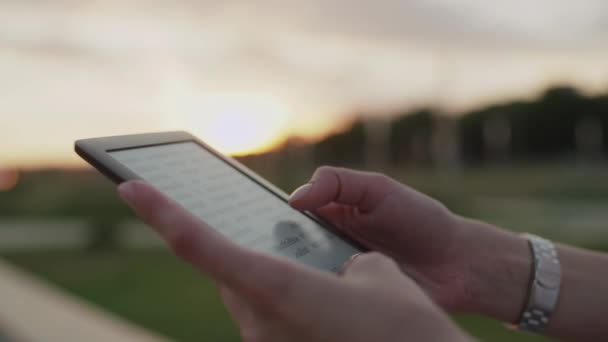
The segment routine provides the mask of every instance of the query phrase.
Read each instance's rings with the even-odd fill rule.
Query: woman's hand
[[[321,167],[313,176],[311,182],[295,191],[289,202],[296,209],[313,211],[371,250],[378,251],[395,259],[403,271],[414,278],[418,283],[440,306],[449,311],[473,311],[483,313],[505,321],[515,321],[523,308],[529,279],[530,253],[525,240],[516,235],[454,215],[443,205],[437,201],[381,174],[360,172],[341,168]]]
[[[414,282],[404,275],[393,261],[377,253],[359,256],[353,259],[340,277],[242,248],[229,241],[143,182],[131,182],[120,186],[120,194],[145,222],[151,225],[177,254],[214,279],[218,284],[228,309],[239,324],[244,341],[351,341],[464,341],[469,340],[423,292]]]
[[[244,341],[355,341],[472,341],[463,332],[456,328],[443,312],[439,310],[412,280],[403,275],[395,263],[381,254],[374,253],[359,256],[350,263],[340,278],[329,277],[319,274],[311,274],[307,276],[309,281],[293,290],[287,295],[276,293],[263,302],[241,295],[227,287],[221,287],[221,294],[229,311],[239,324]],[[294,269],[292,276],[301,278],[305,275]]]
[[[316,172],[311,182],[295,192],[291,199],[292,206],[301,210],[312,210],[367,247],[393,257],[407,274],[411,275],[435,301],[449,311],[466,311],[480,313],[512,324],[518,321],[526,304],[532,270],[532,256],[527,241],[518,235],[481,222],[465,219],[453,214],[438,202],[383,175],[323,166]],[[605,339],[608,333],[605,321],[608,304],[606,292],[608,255],[557,245],[557,249],[562,269],[562,276],[559,302],[551,317],[546,333],[564,340],[581,341],[593,341]]]

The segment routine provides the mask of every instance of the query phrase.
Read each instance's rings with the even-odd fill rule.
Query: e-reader
[[[164,132],[77,140],[75,146],[76,152],[84,159],[102,173],[118,184],[130,180],[144,180],[168,197],[227,238],[244,247],[297,261],[315,268],[337,273],[350,257],[363,251],[362,247],[342,234],[338,230],[311,213],[298,211],[288,206],[288,195],[237,161],[220,153],[199,139],[186,132]]]

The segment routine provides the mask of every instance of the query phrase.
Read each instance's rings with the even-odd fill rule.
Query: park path
[[[5,335],[11,342],[85,342],[166,342],[169,340],[137,327],[61,291],[1,260],[0,261],[0,342]]]

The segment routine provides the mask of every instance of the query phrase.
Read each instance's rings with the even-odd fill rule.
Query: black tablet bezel
[[[116,136],[78,140],[75,144],[75,150],[78,155],[111,180],[117,184],[132,180],[142,180],[139,176],[111,156],[112,152],[165,145],[191,142],[195,143],[215,156],[245,176],[253,181],[288,205],[289,196],[271,183],[254,172],[244,165],[232,158],[224,155],[190,133],[183,131],[151,133]],[[309,212],[301,212],[305,215],[361,252],[366,252],[366,248],[321,218]]]

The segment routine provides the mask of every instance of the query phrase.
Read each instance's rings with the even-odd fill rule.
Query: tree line
[[[602,159],[608,149],[608,95],[588,96],[569,86],[561,86],[548,89],[536,99],[525,101],[521,100],[495,104],[455,115],[446,115],[431,107],[404,112],[389,121],[380,122],[370,119],[358,119],[345,131],[330,136],[308,147],[290,143],[278,153],[291,154],[307,148],[315,164],[365,165],[371,156],[381,155],[385,162],[394,165],[408,164],[419,165],[430,165],[444,162],[466,164],[506,161],[551,160],[573,158]],[[378,127],[379,136],[369,133],[374,131],[373,127]]]

